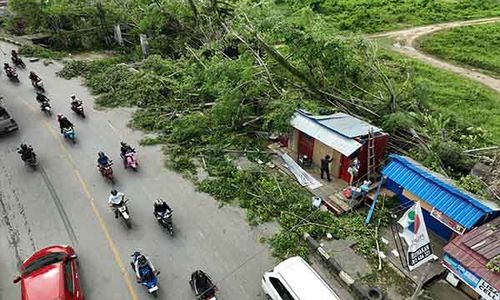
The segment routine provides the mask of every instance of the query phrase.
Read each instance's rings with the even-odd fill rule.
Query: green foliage
[[[455,1],[441,0],[310,0],[306,1],[292,0],[280,0],[276,2],[288,7],[295,11],[302,8],[307,7],[324,16],[332,23],[337,25],[341,30],[347,30],[369,32],[376,32],[389,30],[414,25],[434,23],[457,19],[465,19],[492,16],[497,16],[500,12],[500,8],[496,0],[459,0]]]
[[[281,258],[297,255],[301,255],[305,257],[308,252],[306,247],[301,238],[306,231],[317,239],[324,237],[329,232],[338,238],[357,241],[356,250],[363,255],[370,255],[375,246],[375,242],[372,225],[364,225],[364,215],[356,214],[351,214],[340,217],[335,217],[328,212],[314,210],[311,205],[311,194],[289,179],[277,174],[270,174],[258,168],[247,170],[237,170],[228,160],[212,158],[206,161],[211,178],[202,181],[199,185],[200,190],[211,194],[221,201],[228,202],[236,201],[239,205],[247,210],[247,217],[252,225],[276,219],[283,230],[271,239],[274,255]],[[388,225],[389,219],[389,213],[387,209],[379,209],[374,218],[376,220],[380,219],[382,226]]]
[[[64,68],[56,74],[59,76],[66,79],[69,79],[80,76],[87,76],[91,68],[91,64],[87,62],[78,60],[70,60],[72,61],[65,62]]]
[[[481,197],[485,199],[487,199],[489,196],[485,189],[485,184],[476,176],[472,175],[468,175],[463,177],[462,177],[457,181],[457,185],[462,188]]]
[[[58,51],[54,51],[49,49],[38,46],[28,46],[24,45],[19,48],[19,53],[24,56],[41,58],[54,59],[60,59],[67,55],[66,54],[66,53]]]
[[[445,31],[441,31],[426,37],[420,43],[420,47],[425,51],[448,60],[452,60],[471,67],[493,72],[495,76],[500,76],[500,24],[495,23],[491,24],[479,25],[455,28]]]
[[[487,269],[488,269],[493,272],[498,273],[500,272],[500,255],[497,255],[489,261],[486,265]]]
[[[434,129],[432,133],[428,130],[427,125],[436,127],[436,122],[441,122],[449,119],[446,128],[447,134],[446,139],[454,140],[464,147],[479,147],[489,144],[500,144],[500,96],[495,92],[481,85],[446,71],[436,69],[428,65],[391,52],[383,52],[383,60],[385,65],[390,67],[386,69],[389,77],[396,82],[406,82],[409,76],[419,88],[419,92],[410,98],[425,99],[425,103],[411,104],[407,102],[401,109],[409,106],[411,111],[423,112],[434,117],[428,122],[417,116],[421,123],[416,129],[424,129],[427,133],[433,134],[439,133],[437,139],[443,139],[442,135]],[[399,118],[405,119],[400,113]],[[394,127],[395,124],[385,123]],[[437,118],[442,120],[433,120]]]
[[[462,154],[463,147],[484,144],[489,141],[482,128],[498,128],[498,98],[482,87],[407,59],[386,53],[379,56],[376,49],[363,39],[355,36],[343,36],[321,9],[324,3],[316,2],[310,7],[301,7],[291,14],[283,4],[262,1],[263,9],[248,6],[243,2],[237,3],[239,9],[248,14],[248,19],[259,32],[259,36],[248,30],[247,18],[240,14],[235,14],[228,34],[216,21],[220,17],[204,11],[194,25],[189,18],[193,12],[175,1],[159,1],[163,6],[140,1],[141,11],[132,7],[126,19],[136,25],[127,32],[133,36],[143,32],[149,35],[152,55],[142,61],[132,49],[128,57],[89,63],[69,62],[60,74],[66,78],[82,75],[93,92],[99,95],[98,103],[107,106],[138,106],[131,126],[159,132],[168,144],[168,163],[173,169],[193,175],[203,161],[211,177],[199,183],[199,190],[212,194],[224,203],[233,201],[245,209],[250,224],[276,220],[283,230],[271,239],[275,256],[305,255],[306,249],[300,238],[305,231],[318,239],[331,232],[339,238],[352,239],[357,242],[356,250],[366,256],[371,255],[375,244],[373,225],[365,226],[363,213],[334,218],[330,213],[312,210],[309,193],[290,179],[257,167],[240,171],[232,162],[241,150],[264,150],[265,142],[262,137],[268,132],[288,132],[290,118],[296,108],[306,109],[313,113],[328,113],[350,109],[366,119],[396,134],[414,129],[426,140],[430,151],[411,151],[426,164],[437,170],[443,169],[455,176],[465,175],[473,162]],[[386,225],[389,220],[387,209],[378,209],[374,219]],[[394,6],[394,1],[380,2],[363,3],[368,8]],[[436,7],[436,1],[427,1],[426,7]],[[475,10],[483,13],[489,4],[483,2],[484,7]],[[120,11],[119,7],[108,4],[111,11]],[[347,12],[349,5],[336,5]],[[463,3],[464,12],[471,7]],[[374,111],[379,117],[360,107]],[[129,0],[124,4],[133,6]]]
[[[165,143],[165,139],[161,136],[157,136],[159,137],[146,137],[140,140],[140,145],[145,146],[156,145]]]

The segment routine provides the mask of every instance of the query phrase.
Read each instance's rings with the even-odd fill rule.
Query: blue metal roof
[[[382,174],[402,187],[423,200],[466,228],[469,229],[473,227],[481,217],[489,213],[500,210],[495,204],[480,200],[473,195],[453,186],[450,180],[444,178],[440,175],[426,168],[408,157],[392,154],[391,153],[388,165],[383,169]]]

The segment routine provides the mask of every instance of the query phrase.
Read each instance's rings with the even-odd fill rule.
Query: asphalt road
[[[0,300],[20,299],[20,287],[10,282],[17,274],[18,266],[37,249],[56,244],[69,244],[75,248],[79,257],[85,300],[97,299],[102,300],[146,299],[150,297],[142,286],[138,285],[129,264],[131,252],[138,250],[148,255],[160,272],[160,299],[196,299],[188,283],[190,273],[196,269],[202,269],[211,275],[219,287],[218,299],[227,300],[266,299],[260,288],[261,276],[279,262],[270,257],[270,248],[259,241],[270,236],[277,230],[273,223],[253,227],[247,226],[244,210],[229,206],[219,207],[219,203],[208,195],[195,191],[193,184],[180,175],[165,168],[160,147],[142,147],[137,144],[144,134],[126,127],[133,110],[129,109],[95,110],[93,98],[79,80],[64,80],[54,74],[62,67],[57,63],[45,65],[41,62],[31,63],[25,58],[27,69],[18,71],[21,82],[17,84],[10,82],[2,71],[0,78],[0,96],[4,97],[3,104],[19,124],[20,131],[0,137]],[[133,229],[127,229],[120,219],[116,219],[107,205],[107,199],[113,186],[102,178],[96,168],[97,151],[104,151],[116,162],[114,169],[117,182],[115,187],[128,196]],[[175,237],[171,237],[157,223],[152,213],[154,199],[163,197],[174,210]],[[36,94],[28,78],[29,70],[33,70],[42,77],[54,112],[50,118],[41,112],[35,98]],[[119,154],[120,141],[126,141],[138,150],[139,171],[135,173],[124,169],[121,164]],[[64,140],[60,134],[55,116],[59,112],[65,114],[75,125],[78,142],[74,145]],[[16,149],[23,142],[33,146],[40,162],[40,169],[34,172],[23,164]],[[315,264],[316,268],[343,300],[353,299],[336,280]],[[69,98],[72,93],[83,100],[87,118],[82,120],[70,110]],[[13,46],[0,41],[0,57],[2,62],[10,61],[9,53]]]
[[[74,246],[79,256],[84,290],[87,299],[149,299],[145,289],[136,283],[129,264],[130,254],[135,250],[142,250],[162,272],[160,276],[160,299],[195,299],[188,283],[190,273],[199,267],[209,273],[218,284],[221,300],[264,299],[260,286],[261,275],[276,264],[267,245],[259,242],[260,238],[269,235],[272,225],[252,229],[247,225],[243,211],[233,207],[218,208],[218,203],[206,194],[198,193],[190,182],[163,167],[162,153],[158,147],[138,147],[141,132],[133,131],[125,126],[132,112],[126,109],[94,110],[91,96],[80,80],[65,80],[57,77],[54,73],[62,67],[56,64],[45,66],[40,62],[30,63],[25,59],[27,70],[18,70],[21,81],[18,85],[10,82],[2,71],[0,78],[0,96],[4,96],[4,105],[19,123],[20,131],[0,138],[0,299],[20,299],[20,287],[11,283],[19,264],[36,250],[52,244],[68,244]],[[129,231],[120,219],[116,220],[106,204],[111,185],[103,180],[95,167],[97,152],[103,150],[116,162],[114,169],[117,180],[116,187],[130,198],[129,206],[133,225]],[[28,70],[35,70],[42,78],[55,113],[62,112],[74,122],[77,135],[77,145],[66,143],[59,133],[55,116],[47,117],[39,109],[35,99],[35,93],[28,79]],[[152,214],[152,202],[159,196],[164,197],[174,210],[175,237],[171,237],[157,224]],[[138,149],[140,169],[136,174],[121,167],[119,156],[119,143],[123,139]],[[22,142],[31,144],[38,155],[41,168],[37,171],[32,171],[23,165],[15,149]],[[88,117],[82,120],[69,110],[69,96],[74,93],[83,101]],[[9,54],[12,46],[0,42],[0,48]],[[1,62],[10,61],[10,57],[0,53]]]

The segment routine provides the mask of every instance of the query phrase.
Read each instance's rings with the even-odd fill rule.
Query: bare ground
[[[418,39],[424,36],[443,30],[457,27],[477,25],[500,22],[500,17],[488,18],[464,21],[460,21],[422,26],[401,30],[376,34],[368,36],[371,39],[390,38],[393,42],[391,49],[403,54],[430,64],[436,67],[447,70],[481,83],[496,91],[500,92],[500,80],[489,76],[470,68],[461,67],[442,60],[420,51],[416,45]]]

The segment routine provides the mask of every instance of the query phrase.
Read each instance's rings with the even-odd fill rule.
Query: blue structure
[[[500,209],[496,204],[483,200],[469,193],[454,186],[453,182],[449,179],[428,169],[417,162],[407,157],[392,154],[387,165],[382,172],[383,176],[386,177],[385,187],[396,194],[404,206],[411,206],[414,201],[420,201],[423,211],[425,221],[428,228],[445,240],[449,240],[454,232],[461,234],[499,215]]]

